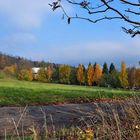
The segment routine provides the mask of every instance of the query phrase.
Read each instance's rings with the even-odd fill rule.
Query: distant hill
[[[46,66],[51,65],[55,68],[59,66],[59,64],[51,63],[43,61],[35,61],[27,59],[22,57],[9,55],[5,54],[0,52],[0,69],[2,69],[6,67],[7,66],[9,66],[15,64],[20,68],[26,68],[39,67],[43,67],[41,66],[48,67]]]

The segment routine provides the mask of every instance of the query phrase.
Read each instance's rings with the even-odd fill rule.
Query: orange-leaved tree
[[[47,78],[48,82],[51,82],[52,81],[53,69],[50,64],[47,68]]]
[[[87,84],[90,86],[92,86],[94,79],[94,68],[92,64],[90,64],[88,65],[87,74]]]
[[[80,84],[80,85],[85,83],[85,77],[84,66],[81,64],[79,64],[77,68],[76,74],[77,80]]]
[[[137,79],[136,74],[136,68],[134,67],[130,68],[128,68],[127,71],[128,75],[128,79],[129,87],[132,88],[136,85],[136,77]]]
[[[98,64],[96,64],[95,69],[94,78],[94,82],[95,80],[96,84],[98,84],[102,76],[102,69],[100,65]]]
[[[36,80],[38,81],[47,82],[47,71],[45,67],[41,67],[38,72],[36,76]]]
[[[59,79],[60,83],[70,84],[68,83],[70,83],[70,81],[71,67],[68,65],[67,65],[63,64],[65,65],[60,65],[59,70]]]
[[[140,87],[140,68],[138,68],[136,69],[135,78],[136,86],[139,87]]]
[[[128,85],[128,75],[126,69],[126,65],[124,61],[121,63],[121,68],[119,76],[120,83],[123,88],[124,88],[128,87],[129,83]]]
[[[33,80],[32,69],[24,69],[20,70],[20,71],[18,75],[18,79],[21,80],[32,81]]]
[[[17,66],[18,65],[14,64],[10,66],[6,66],[4,69],[4,72],[9,76],[16,76],[17,74]]]

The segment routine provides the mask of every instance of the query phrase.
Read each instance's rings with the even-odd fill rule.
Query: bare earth
[[[111,106],[116,109],[116,102],[111,102],[109,103],[106,102],[102,103],[92,103],[74,104],[70,104],[54,105],[42,106],[44,107],[38,106],[16,107],[1,107],[0,110],[0,137],[2,137],[5,135],[12,135],[17,134],[17,129],[18,131],[18,133],[22,134],[31,131],[28,129],[34,126],[37,128],[41,128],[39,129],[42,130],[44,125],[46,125],[51,128],[54,124],[55,127],[65,126],[69,126],[73,125],[78,121],[76,120],[80,118],[83,116],[87,116],[90,114],[94,114],[99,106],[103,108],[107,106],[103,106],[106,105],[107,105]],[[44,123],[47,122],[46,124]]]

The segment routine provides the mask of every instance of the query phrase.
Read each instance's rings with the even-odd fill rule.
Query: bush
[[[104,74],[100,80],[99,82],[99,86],[106,87],[118,88],[122,87],[120,85],[119,76],[117,72],[112,72],[112,74]]]
[[[5,78],[5,74],[4,71],[0,70],[0,79],[4,79]]]
[[[59,79],[60,83],[67,84],[71,83],[70,82],[70,81],[71,67],[68,65],[61,65],[59,68]]]
[[[16,77],[17,73],[17,67],[15,63],[14,65],[8,66],[5,67],[4,70],[3,70],[6,75],[12,77]]]
[[[36,80],[39,81],[43,82],[47,82],[47,69],[43,67],[38,71],[38,72],[36,76]]]
[[[18,79],[21,80],[32,81],[33,80],[32,71],[31,69],[22,69],[18,75]]]

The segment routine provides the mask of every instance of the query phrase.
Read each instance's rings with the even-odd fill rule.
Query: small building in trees
[[[47,67],[41,68],[43,67],[33,67],[32,69],[33,79],[35,80],[39,79],[38,78],[37,79],[38,75],[40,75],[40,72],[41,74],[43,69],[43,75],[44,73],[44,69],[47,73]]]
[[[40,69],[40,67],[33,67],[32,69],[33,79],[36,79],[36,75],[37,75]]]

